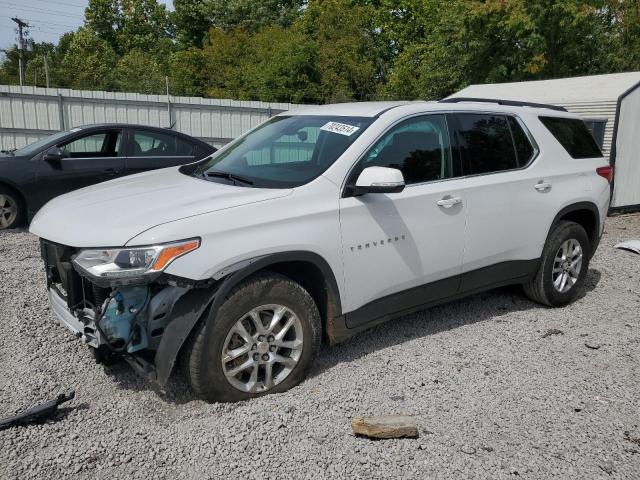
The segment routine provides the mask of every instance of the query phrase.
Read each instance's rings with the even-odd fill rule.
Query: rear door
[[[123,140],[123,130],[118,128],[104,128],[90,131],[55,145],[64,153],[64,158],[54,161],[39,160],[37,172],[37,183],[41,187],[34,197],[36,208],[58,195],[124,175],[125,163],[122,150]]]
[[[467,200],[467,223],[463,261],[463,276],[461,290],[466,291],[526,275],[531,269],[536,267],[548,229],[548,216],[554,209],[557,193],[537,169],[535,159],[539,151],[523,124],[517,117],[500,113],[455,113],[449,116],[465,181],[464,196]]]
[[[126,161],[126,168],[127,174],[132,174],[150,170],[181,165],[194,162],[196,158],[196,144],[169,131],[164,132],[148,129],[137,128],[129,130],[128,153]]]

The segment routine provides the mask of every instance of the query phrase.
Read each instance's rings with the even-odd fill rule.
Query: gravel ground
[[[640,372],[638,360],[640,341],[640,257],[611,248],[617,241],[640,237],[640,214],[608,218],[605,236],[588,272],[586,296],[565,309],[544,309],[527,300],[517,288],[503,289],[476,296],[386,324],[333,348],[324,348],[310,379],[288,392],[238,404],[207,404],[194,398],[177,374],[165,394],[155,390],[124,365],[107,370],[93,363],[85,346],[55,324],[45,298],[44,278],[36,238],[23,232],[0,232],[0,416],[51,398],[70,387],[77,391],[76,398],[55,422],[0,431],[0,478],[62,477],[97,478],[260,478],[322,477],[363,478],[379,477],[498,478],[517,476],[529,478],[640,478]],[[399,413],[416,415],[420,430],[420,439],[374,441],[353,437],[349,424],[352,416]]]

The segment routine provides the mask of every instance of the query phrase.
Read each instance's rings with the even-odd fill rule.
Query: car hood
[[[132,238],[153,227],[181,219],[248,204],[265,201],[289,195],[292,189],[268,189],[241,187],[216,183],[188,176],[179,172],[178,168],[169,168],[125,177],[78,190],[53,199],[40,210],[31,223],[30,231],[40,237],[56,243],[77,247],[123,246]],[[198,232],[177,232],[176,239],[197,236]]]

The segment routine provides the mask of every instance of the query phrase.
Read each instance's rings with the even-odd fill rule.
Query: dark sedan
[[[164,128],[123,124],[102,124],[79,127],[54,134],[15,151],[2,153],[0,157],[0,229],[12,228],[30,219],[47,202],[58,195],[107,180],[144,171],[190,163],[205,158],[217,150],[213,146],[192,137]]]

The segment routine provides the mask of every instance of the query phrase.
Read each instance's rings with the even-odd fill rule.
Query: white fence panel
[[[124,123],[168,127],[203,140],[217,147],[221,146],[278,113],[296,108],[297,104],[231,100],[129,93],[14,86],[0,85],[0,150],[19,148],[54,132],[79,126],[100,123]]]

